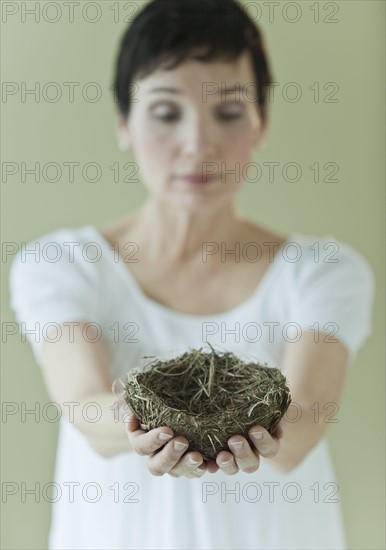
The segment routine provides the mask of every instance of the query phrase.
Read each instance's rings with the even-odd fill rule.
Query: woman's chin
[[[180,195],[173,198],[173,203],[175,204],[176,208],[187,209],[191,211],[204,212],[213,211],[220,208],[224,206],[227,201],[228,203],[230,199],[226,200],[224,196],[219,197],[211,196],[211,197],[198,194],[187,194],[184,196]],[[170,198],[168,200],[168,201],[170,205]]]

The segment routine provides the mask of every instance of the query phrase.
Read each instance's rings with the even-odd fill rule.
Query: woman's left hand
[[[282,420],[275,429],[274,434],[271,436],[267,430],[261,426],[255,426],[249,429],[248,435],[253,443],[253,448],[247,440],[247,439],[240,435],[233,435],[227,442],[232,452],[226,451],[222,451],[216,456],[216,460],[207,461],[207,472],[214,473],[221,469],[226,475],[233,475],[237,473],[241,470],[247,473],[253,473],[259,468],[260,462],[260,455],[266,458],[272,458],[278,453],[280,446],[280,439],[284,436]],[[256,432],[263,435],[259,440],[253,434]]]

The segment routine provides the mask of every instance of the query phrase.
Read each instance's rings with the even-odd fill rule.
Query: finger
[[[219,470],[219,466],[217,464],[215,460],[210,460],[206,462],[206,469],[208,472],[209,473],[215,473]]]
[[[199,478],[203,476],[206,471],[206,465],[201,454],[197,452],[193,452],[183,455],[183,456],[168,473],[174,477],[186,476],[190,478]]]
[[[248,473],[252,473],[256,471],[259,467],[260,463],[259,454],[253,451],[247,440],[241,436],[237,436],[229,439],[228,444],[234,456],[235,461],[237,465],[243,472]]]
[[[216,462],[221,471],[228,475],[234,475],[239,472],[239,468],[235,461],[234,457],[231,452],[223,451],[218,454],[216,458]]]
[[[148,468],[151,473],[156,476],[161,476],[170,471],[180,459],[187,449],[189,444],[186,438],[181,436],[170,441],[158,452],[148,457]]]
[[[129,440],[134,451],[141,455],[149,455],[151,454],[161,447],[173,437],[173,431],[167,427],[161,427],[148,431],[140,428],[140,422],[130,407],[125,403],[119,402],[119,415],[125,426]]]
[[[275,456],[278,452],[280,447],[280,442],[278,438],[270,435],[268,431],[261,426],[254,426],[249,431],[249,435],[255,447],[258,451],[260,455],[266,458],[271,458]]]
[[[166,427],[158,428],[149,431],[145,431],[141,429],[138,429],[128,434],[128,436],[134,451],[143,456],[146,455],[151,455],[163,447],[166,443],[172,439],[174,434],[170,428]]]
[[[281,439],[284,435],[283,427],[282,426],[280,422],[276,427],[273,433],[274,437],[278,438],[276,439]]]
[[[170,428],[166,427],[157,428],[149,431],[144,430],[140,428],[140,422],[133,412],[129,413],[127,410],[123,420],[129,440],[134,451],[141,455],[150,455],[162,446],[174,436],[173,432]]]

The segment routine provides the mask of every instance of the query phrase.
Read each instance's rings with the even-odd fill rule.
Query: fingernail
[[[244,443],[242,442],[234,442],[230,443],[230,444],[237,449],[241,449],[243,447]]]
[[[174,449],[178,451],[180,451],[188,447],[188,445],[184,443],[180,442],[174,442]]]
[[[232,459],[229,460],[224,462],[220,462],[221,465],[225,465],[229,464],[232,460]]]
[[[252,432],[251,435],[257,440],[261,439],[263,436],[262,432]]]
[[[199,469],[198,468],[194,471],[197,473],[201,476],[205,473],[205,470]]]
[[[189,459],[188,458],[190,464],[195,465],[197,465],[201,463],[198,461],[193,460],[190,456]]]
[[[170,440],[173,436],[169,434],[165,433],[160,433],[159,435],[159,439],[163,441],[165,441]]]

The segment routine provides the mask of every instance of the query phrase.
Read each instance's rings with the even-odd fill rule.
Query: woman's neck
[[[146,257],[154,261],[159,260],[178,263],[201,260],[204,252],[214,250],[223,243],[233,243],[241,238],[246,224],[246,219],[233,203],[228,203],[221,208],[211,211],[194,211],[178,208],[152,200],[148,200],[138,210],[131,214],[129,224],[130,240],[138,243],[141,250],[146,250]]]

